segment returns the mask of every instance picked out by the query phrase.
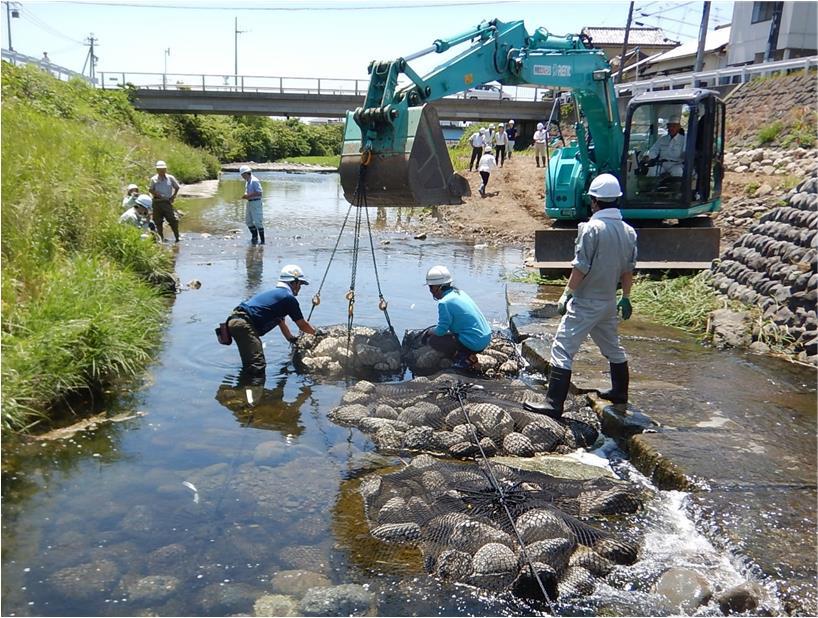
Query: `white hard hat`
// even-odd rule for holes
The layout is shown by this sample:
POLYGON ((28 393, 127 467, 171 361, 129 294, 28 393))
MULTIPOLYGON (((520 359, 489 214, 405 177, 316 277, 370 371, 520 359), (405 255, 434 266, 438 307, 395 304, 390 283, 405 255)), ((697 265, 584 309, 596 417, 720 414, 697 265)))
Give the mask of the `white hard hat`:
POLYGON ((298 281, 305 285, 309 285, 308 281, 305 277, 302 270, 298 265, 291 264, 283 267, 278 280, 286 282, 293 281, 298 281))
POLYGON ((160 169, 166 169, 167 167, 166 163, 162 160, 158 160, 155 165, 155 168, 160 169))
POLYGON ((612 201, 621 196, 622 194, 619 182, 617 178, 611 174, 603 173, 594 178, 588 190, 588 194, 602 201, 612 201))
POLYGON ((484 154, 492 154, 493 151, 491 146, 487 145, 484 148, 484 154))
POLYGON ((429 269, 426 275, 426 285, 441 285, 450 284, 452 281, 452 277, 450 271, 445 266, 437 265, 429 269))
POLYGON ((251 173, 252 171, 250 167, 246 165, 244 165, 240 167, 239 171, 240 175, 242 175, 246 173, 251 173))
POLYGON ((502 128, 504 127, 503 123, 499 123, 497 126, 499 127, 497 128, 502 128))
POLYGON ((146 194, 142 194, 137 197, 135 201, 137 205, 145 208, 149 210, 152 209, 152 199, 150 195, 146 194))
POLYGON ((515 124, 515 121, 512 119, 508 121, 508 124, 513 124, 511 125, 515 124))
POLYGON ((484 134, 486 133, 486 129, 484 128, 480 128, 479 132, 480 134, 484 134))
POLYGON ((680 117, 677 115, 672 115, 674 116, 670 116, 667 122, 667 124, 680 124, 680 117))
POLYGON ((131 183, 133 184, 129 184, 127 188, 127 192, 129 192, 132 190, 137 189, 138 191, 138 185, 131 183))
POLYGON ((542 130, 544 128, 544 124, 540 122, 540 123, 537 124, 537 128, 538 130, 542 130))

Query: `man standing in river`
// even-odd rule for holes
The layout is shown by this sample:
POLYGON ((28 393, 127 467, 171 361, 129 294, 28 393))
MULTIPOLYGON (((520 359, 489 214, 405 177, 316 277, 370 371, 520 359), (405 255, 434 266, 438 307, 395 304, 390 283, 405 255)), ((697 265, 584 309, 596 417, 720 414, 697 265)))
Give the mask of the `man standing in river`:
POLYGON ((180 187, 175 177, 167 173, 167 164, 162 160, 158 160, 155 165, 157 173, 150 179, 149 191, 153 198, 153 220, 161 241, 164 241, 163 230, 163 220, 167 220, 174 234, 176 243, 180 242, 180 236, 178 222, 174 211, 173 204, 180 187))
POLYGON ((629 298, 637 254, 635 230, 623 221, 616 202, 622 194, 618 179, 610 174, 600 174, 592 182, 588 191, 591 201, 593 215, 588 222, 580 225, 571 274, 567 285, 558 302, 558 311, 562 316, 551 350, 549 379, 546 400, 544 404, 525 404, 527 409, 558 419, 563 415, 564 403, 570 388, 573 358, 582 343, 589 334, 610 364, 612 388, 599 394, 614 404, 628 404, 629 372, 626 353, 619 341, 617 315, 620 310, 624 320, 631 318, 632 308, 629 298), (622 299, 616 302, 617 287, 621 281, 622 299))
POLYGON ((275 288, 258 294, 238 305, 228 319, 227 324, 230 334, 236 342, 242 361, 244 374, 264 375, 266 364, 261 337, 278 326, 282 335, 290 344, 296 341, 285 321, 285 317, 290 317, 302 332, 315 335, 315 330, 303 316, 298 302, 296 298, 302 286, 309 284, 300 267, 296 265, 286 265, 282 269, 275 288))
POLYGON ((252 174, 252 170, 249 166, 243 165, 239 171, 240 175, 245 181, 245 192, 241 199, 247 200, 245 215, 245 221, 251 234, 251 245, 265 244, 265 234, 263 224, 262 197, 262 189, 260 181, 252 174))

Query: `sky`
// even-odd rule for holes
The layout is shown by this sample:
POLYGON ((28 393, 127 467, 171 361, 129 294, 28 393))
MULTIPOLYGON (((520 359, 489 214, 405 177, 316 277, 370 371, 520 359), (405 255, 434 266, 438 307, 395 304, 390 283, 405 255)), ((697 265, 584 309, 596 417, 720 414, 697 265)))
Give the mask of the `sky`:
MULTIPOLYGON (((447 38, 495 17, 503 21, 524 20, 529 33, 541 26, 556 34, 578 32, 585 26, 625 27, 629 5, 627 1, 610 2, 446 0, 281 0, 234 2, 227 0, 206 1, 172 0, 65 0, 12 2, 20 17, 9 20, 14 51, 40 58, 45 50, 53 63, 80 73, 88 56, 87 38, 92 34, 96 39, 97 73, 156 73, 183 74, 233 75, 238 50, 238 75, 366 79, 369 61, 399 58, 430 46, 438 38, 447 38), (234 35, 236 18, 240 34, 234 35)), ((668 36, 683 42, 697 38, 703 2, 637 2, 635 18, 646 25, 662 27, 668 36)), ((730 22, 733 2, 712 2, 710 27, 730 22)), ((410 64, 422 75, 445 59, 433 54, 410 64)), ((3 1, 2 47, 8 49, 8 12, 3 1)))

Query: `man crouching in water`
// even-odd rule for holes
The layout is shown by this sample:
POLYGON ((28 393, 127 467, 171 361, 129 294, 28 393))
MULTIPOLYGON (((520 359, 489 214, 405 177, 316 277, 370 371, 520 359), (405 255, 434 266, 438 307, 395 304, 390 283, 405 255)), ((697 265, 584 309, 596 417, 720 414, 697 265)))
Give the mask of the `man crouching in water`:
POLYGON ((453 359, 453 368, 466 369, 477 367, 476 353, 481 352, 487 347, 491 339, 491 329, 485 317, 472 299, 466 293, 452 285, 452 275, 446 267, 438 265, 431 268, 426 275, 426 283, 433 298, 438 301, 438 324, 427 329, 420 340, 445 356, 453 359))

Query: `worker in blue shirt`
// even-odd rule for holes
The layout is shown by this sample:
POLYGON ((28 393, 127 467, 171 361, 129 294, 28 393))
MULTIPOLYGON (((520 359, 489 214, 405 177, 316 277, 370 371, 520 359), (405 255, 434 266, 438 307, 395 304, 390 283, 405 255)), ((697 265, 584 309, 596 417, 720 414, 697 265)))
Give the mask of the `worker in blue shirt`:
POLYGON ((250 166, 245 165, 240 167, 240 175, 245 181, 245 192, 241 197, 247 201, 245 213, 245 221, 251 234, 251 245, 265 244, 265 233, 263 223, 262 194, 262 187, 260 181, 252 173, 250 166))
POLYGON ((491 329, 485 317, 472 299, 466 293, 452 285, 452 275, 445 266, 438 265, 431 268, 426 275, 426 283, 433 298, 438 301, 438 325, 428 328, 422 338, 422 343, 427 343, 434 349, 445 356, 453 359, 453 366, 460 368, 473 368, 477 363, 476 353, 481 352, 488 346, 491 338, 491 329))
POLYGON ((236 342, 241 358, 244 372, 248 373, 263 374, 266 369, 266 361, 260 337, 278 326, 283 337, 292 344, 296 341, 285 321, 285 317, 290 317, 302 332, 315 335, 315 330, 303 316, 300 306, 296 298, 302 286, 309 284, 300 267, 296 265, 288 265, 283 267, 275 288, 258 294, 238 305, 228 319, 227 324, 230 334, 236 342))

